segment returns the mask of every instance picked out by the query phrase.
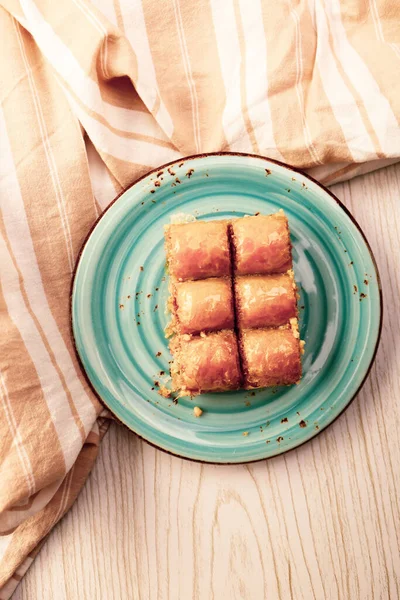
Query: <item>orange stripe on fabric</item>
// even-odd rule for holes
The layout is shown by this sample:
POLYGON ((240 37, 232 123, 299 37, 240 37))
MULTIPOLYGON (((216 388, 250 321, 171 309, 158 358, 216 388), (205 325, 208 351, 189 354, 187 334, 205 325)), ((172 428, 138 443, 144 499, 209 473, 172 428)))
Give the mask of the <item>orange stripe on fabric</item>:
POLYGON ((195 129, 197 125, 193 117, 193 104, 190 93, 188 81, 190 65, 185 64, 180 41, 177 22, 172 0, 168 2, 161 3, 150 0, 142 0, 143 11, 147 30, 147 34, 161 97, 173 121, 174 129, 171 142, 184 154, 193 154, 197 152, 195 140, 196 136, 195 129), (179 78, 175 76, 180 73, 179 78))
MULTIPOLYGON (((17 164, 26 169, 32 160, 32 164, 37 160, 47 170, 49 175, 54 171, 54 177, 63 205, 63 211, 71 240, 71 247, 74 259, 78 254, 86 227, 90 227, 96 217, 90 182, 87 169, 84 142, 76 117, 71 114, 69 106, 53 75, 51 68, 41 58, 40 52, 30 36, 20 29, 23 37, 23 45, 26 61, 25 67, 31 71, 31 84, 28 89, 22 85, 16 87, 12 97, 5 104, 7 121, 10 125, 10 131, 18 131, 17 123, 10 111, 12 103, 24 103, 42 124, 36 128, 31 120, 31 132, 27 137, 31 142, 33 148, 23 148, 18 139, 13 145, 13 151, 17 164), (35 157, 39 142, 43 145, 45 139, 52 156, 47 151, 44 156, 35 157), (76 203, 78 198, 85 201, 85 215, 77 214, 76 203), (70 148, 75 148, 72 155, 70 148), (47 99, 43 101, 46 93, 47 99), (28 102, 31 96, 32 102, 28 102)), ((33 167, 29 173, 29 177, 20 177, 23 187, 27 178, 25 198, 29 198, 32 187, 36 190, 40 190, 40 199, 49 210, 44 212, 51 215, 50 207, 54 205, 54 191, 40 184, 43 179, 43 173, 35 173, 33 167), (37 188, 33 183, 37 177, 37 188)), ((38 236, 43 236, 43 222, 37 232, 38 236)), ((20 128, 24 124, 21 115, 17 115, 20 128)), ((29 212, 33 207, 31 200, 26 207, 29 212)), ((63 257, 59 256, 59 265, 64 265, 63 257)), ((36 211, 32 211, 33 223, 36 211)), ((61 226, 55 229, 61 231, 61 226)))
POLYGON ((322 164, 312 140, 307 119, 305 114, 304 97, 303 87, 304 79, 303 73, 304 69, 304 65, 302 47, 302 35, 300 23, 300 18, 297 12, 294 8, 291 8, 290 13, 293 19, 295 28, 296 63, 296 82, 295 87, 299 105, 299 109, 302 122, 304 140, 307 147, 316 164, 322 164))
POLYGON ((122 18, 124 23, 125 35, 131 46, 137 59, 138 67, 138 76, 134 83, 137 90, 141 98, 148 109, 153 115, 168 138, 172 137, 174 125, 170 115, 160 95, 160 91, 158 85, 146 28, 145 15, 144 17, 142 2, 129 3, 125 2, 120 4, 122 18))
POLYGON ((180 0, 178 4, 181 17, 183 35, 185 40, 188 59, 194 77, 198 103, 198 111, 201 151, 206 152, 219 150, 226 147, 227 143, 223 132, 222 121, 222 115, 225 103, 225 89, 218 57, 218 52, 211 10, 208 2, 191 3, 180 0), (201 35, 198 35, 199 23, 201 23, 201 35))
MULTIPOLYGON (((78 62, 85 72, 95 80, 108 78, 105 51, 105 45, 107 41, 107 32, 117 40, 121 39, 127 50, 128 46, 121 36, 116 28, 112 26, 94 6, 89 3, 85 4, 79 0, 65 0, 61 3, 44 0, 40 0, 35 3, 38 10, 45 19, 47 24, 68 48, 72 55, 78 62)), ((131 48, 129 52, 133 55, 131 48)))
POLYGON ((259 154, 260 152, 253 126, 250 119, 247 103, 246 84, 246 75, 245 71, 246 67, 245 58, 246 50, 246 46, 238 1, 239 0, 233 0, 235 17, 238 34, 239 44, 241 56, 240 69, 240 84, 241 104, 241 108, 245 125, 252 147, 252 152, 259 154))
POLYGON ((370 0, 364 3, 348 0, 346 4, 346 10, 342 9, 342 21, 346 31, 349 42, 368 66, 381 91, 387 99, 398 121, 400 112, 400 79, 392 74, 400 69, 400 28, 398 24, 398 18, 394 19, 392 2, 380 0, 370 0), (361 28, 359 23, 363 24, 361 28))
MULTIPOLYGON (((62 477, 65 472, 65 464, 59 440, 50 416, 37 373, 17 327, 10 317, 1 288, 0 289, 0 327, 2 334, 0 338, 0 363, 12 408, 33 470, 37 489, 47 486, 55 479, 62 477), (51 448, 51 453, 42 453, 45 447, 51 448), (32 427, 36 435, 31 439, 32 427)), ((1 419, 0 454, 3 458, 0 464, 0 512, 20 502, 28 502, 28 489, 21 474, 11 432, 1 419)))
POLYGON ((11 402, 4 375, 2 371, 0 371, 0 397, 5 416, 5 422, 13 437, 13 446, 18 456, 22 472, 25 478, 25 483, 27 487, 27 496, 33 495, 35 493, 36 485, 33 468, 33 466, 24 444, 22 433, 19 427, 19 416, 16 412, 11 402))
POLYGON ((13 576, 28 557, 34 558, 37 554, 43 539, 71 506, 80 490, 84 484, 97 456, 98 448, 97 444, 85 444, 80 453, 73 468, 47 506, 41 511, 20 525, 15 531, 12 539, 4 554, 0 568, 0 589, 13 576))
POLYGON ((148 112, 142 100, 138 95, 134 87, 137 76, 137 59, 131 46, 121 33, 110 24, 96 7, 80 0, 72 3, 68 0, 64 3, 69 11, 68 16, 74 23, 74 28, 79 32, 72 39, 69 33, 71 29, 67 23, 63 23, 59 26, 60 20, 59 9, 54 13, 48 9, 44 13, 47 20, 62 41, 75 57, 81 67, 94 82, 98 83, 103 99, 114 106, 137 111, 148 112), (85 44, 81 44, 80 29, 85 37, 85 44))
MULTIPOLYGON (((82 30, 81 36, 74 35, 73 40, 69 39, 70 46, 77 44, 79 48, 84 48, 84 56, 81 62, 74 57, 67 41, 58 36, 59 18, 52 29, 47 13, 53 14, 47 6, 43 9, 43 15, 38 8, 33 9, 34 17, 29 22, 29 26, 37 37, 36 41, 47 59, 64 82, 64 85, 70 86, 91 111, 102 114, 113 127, 150 136, 163 141, 169 141, 152 115, 145 111, 145 105, 134 89, 136 78, 136 58, 128 41, 117 30, 107 43, 107 78, 103 75, 102 68, 95 66, 95 72, 90 71, 103 57, 102 51, 105 32, 93 29, 98 34, 93 43, 82 45, 81 39, 84 35, 83 31, 87 26, 85 13, 72 3, 75 8, 77 21, 82 30), (130 94, 126 95, 119 91, 120 85, 127 87, 129 78, 132 82, 130 94), (128 100, 126 107, 119 107, 121 98, 128 100), (111 96, 112 102, 107 102, 103 96, 111 96)), ((66 0, 66 5, 70 6, 71 0, 66 0)))
POLYGON ((99 443, 100 437, 99 433, 97 433, 93 431, 91 431, 88 436, 86 440, 86 444, 91 444, 98 445, 99 443))
POLYGON ((330 174, 330 175, 323 179, 323 184, 328 185, 332 184, 332 182, 336 182, 339 179, 343 178, 344 175, 348 175, 359 168, 360 164, 350 164, 330 174))
POLYGON ((272 9, 264 2, 262 6, 263 10, 263 20, 267 44, 269 93, 269 101, 275 138, 278 148, 285 160, 291 164, 307 167, 315 166, 315 158, 305 145, 303 123, 300 112, 298 99, 295 91, 297 71, 296 64, 296 26, 290 15, 290 6, 286 3, 276 3, 272 9))
MULTIPOLYGON (((104 125, 111 131, 123 138, 143 141, 159 147, 174 150, 175 147, 170 141, 158 139, 153 136, 133 132, 125 131, 115 128, 109 123, 104 116, 89 109, 86 104, 82 102, 71 87, 63 82, 63 83, 68 89, 74 99, 85 112, 88 115, 93 119, 104 125)), ((145 114, 147 114, 146 110, 145 114)))
POLYGON ((200 152, 201 142, 199 116, 199 103, 196 82, 193 75, 193 72, 188 53, 186 37, 182 18, 182 14, 179 0, 172 0, 181 51, 188 87, 192 108, 192 116, 195 146, 198 153, 200 152))
MULTIPOLYGON (((300 35, 298 48, 299 60, 302 60, 302 76, 300 82, 302 97, 302 108, 307 129, 309 133, 309 141, 316 154, 315 164, 335 161, 352 162, 352 157, 342 130, 332 110, 329 99, 323 88, 319 71, 315 66, 315 60, 317 39, 310 12, 309 7, 301 3, 292 2, 292 11, 294 19, 298 19, 298 24, 300 35)), ((299 151, 296 164, 301 164, 302 157, 299 151)))
POLYGON ((3 236, 9 253, 15 269, 18 275, 21 293, 25 303, 25 308, 32 319, 35 325, 49 356, 52 364, 59 378, 68 401, 73 417, 80 432, 83 442, 86 436, 83 423, 80 418, 76 408, 70 391, 64 376, 54 356, 53 350, 34 311, 32 310, 29 297, 26 291, 24 281, 12 249, 9 243, 7 234, 5 230, 3 221, 1 219, 0 224, 0 232, 3 236))
POLYGON ((144 175, 150 171, 152 167, 149 165, 140 164, 133 161, 129 162, 121 160, 109 154, 103 152, 99 152, 102 159, 110 170, 110 174, 115 180, 115 185, 119 186, 120 190, 124 190, 140 177, 144 175))
POLYGON ((385 157, 384 153, 372 124, 364 103, 363 98, 358 93, 351 79, 347 75, 343 66, 335 50, 335 47, 333 39, 331 24, 329 20, 325 5, 322 7, 327 17, 327 20, 329 32, 329 42, 332 54, 335 60, 339 72, 343 80, 351 93, 360 112, 361 117, 367 132, 376 150, 376 157, 381 158, 385 157))
MULTIPOLYGON (((11 149, 18 173, 20 190, 25 203, 24 207, 36 253, 31 260, 37 259, 48 303, 75 369, 76 376, 80 375, 81 382, 95 408, 98 404, 80 371, 70 334, 69 307, 69 289, 72 270, 65 246, 62 242, 63 225, 56 209, 53 190, 47 184, 50 169, 55 167, 59 186, 65 203, 64 210, 69 222, 73 250, 76 257, 87 232, 97 217, 87 170, 85 149, 79 128, 48 68, 46 64, 39 60, 39 65, 31 71, 35 74, 34 85, 38 94, 40 90, 45 90, 53 102, 45 105, 42 114, 42 130, 36 125, 34 104, 29 102, 32 90, 27 78, 23 78, 4 103, 4 112, 10 132, 18 132, 22 126, 25 131, 23 140, 17 135, 10 135, 11 149), (49 128, 53 128, 49 144, 58 149, 51 166, 41 141, 49 128), (24 105, 25 110, 22 114, 14 110, 14 105, 24 105), (69 161, 64 160, 66 156, 70 156, 69 161), (85 210, 80 210, 85 202, 85 210)), ((30 55, 34 56, 35 46, 30 55)), ((22 73, 25 68, 20 64, 22 73)))
POLYGON ((40 490, 33 494, 28 498, 21 501, 18 504, 14 504, 10 509, 11 512, 23 512, 29 510, 32 506, 35 500, 38 496, 40 494, 40 490))
MULTIPOLYGON (((38 132, 36 139, 42 146, 46 159, 44 165, 47 162, 49 178, 52 184, 53 197, 57 199, 57 203, 62 226, 60 230, 65 240, 65 247, 70 268, 72 269, 75 261, 75 256, 72 244, 71 231, 67 213, 65 209, 65 197, 59 181, 58 171, 55 162, 54 151, 49 138, 49 131, 44 118, 42 103, 40 99, 39 92, 34 82, 33 72, 29 63, 22 36, 20 25, 14 22, 16 34, 20 50, 23 63, 21 66, 27 75, 25 80, 28 85, 25 94, 26 99, 31 98, 33 111, 32 109, 31 117, 37 125, 38 132)), ((30 50, 35 51, 34 46, 30 50)), ((25 38, 28 36, 24 33, 25 38)), ((14 130, 18 131, 18 127, 14 130)))
MULTIPOLYGON (((116 190, 115 197, 121 193, 124 189, 111 172, 110 171, 109 175, 112 182, 116 190)), ((143 168, 141 165, 140 168, 143 168)), ((139 177, 139 176, 140 175, 136 176, 139 177)))
POLYGON ((121 13, 121 9, 119 0, 113 0, 113 4, 115 12, 117 19, 118 28, 124 33, 125 33, 123 18, 121 13))

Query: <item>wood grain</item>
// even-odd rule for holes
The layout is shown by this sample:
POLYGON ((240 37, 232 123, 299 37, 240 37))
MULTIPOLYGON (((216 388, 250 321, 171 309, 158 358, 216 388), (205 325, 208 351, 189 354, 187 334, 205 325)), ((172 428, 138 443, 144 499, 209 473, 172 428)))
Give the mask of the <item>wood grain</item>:
POLYGON ((75 505, 51 535, 13 597, 17 600, 133 599, 182 600, 343 599, 350 600, 395 599, 400 598, 400 368, 400 164, 332 188, 360 222, 375 252, 381 275, 384 294, 384 322, 381 343, 374 367, 361 393, 336 423, 307 445, 282 457, 248 466, 220 466, 202 465, 174 458, 152 448, 121 427, 113 424, 103 442, 96 466, 75 505))

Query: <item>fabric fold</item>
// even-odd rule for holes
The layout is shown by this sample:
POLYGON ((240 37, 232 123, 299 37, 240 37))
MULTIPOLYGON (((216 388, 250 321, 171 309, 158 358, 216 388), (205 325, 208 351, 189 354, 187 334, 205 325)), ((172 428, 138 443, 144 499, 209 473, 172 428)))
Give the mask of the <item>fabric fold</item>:
POLYGON ((0 600, 9 598, 52 527, 68 510, 89 475, 109 419, 81 370, 71 335, 69 302, 71 280, 80 248, 90 229, 115 196, 150 169, 186 155, 220 150, 260 154, 304 169, 327 185, 396 162, 400 154, 400 84, 396 76, 400 58, 400 26, 389 0, 375 0, 367 11, 363 0, 320 0, 279 3, 268 0, 253 1, 181 0, 65 0, 60 4, 41 0, 0 0, 0 206, 0 367, 0 600))

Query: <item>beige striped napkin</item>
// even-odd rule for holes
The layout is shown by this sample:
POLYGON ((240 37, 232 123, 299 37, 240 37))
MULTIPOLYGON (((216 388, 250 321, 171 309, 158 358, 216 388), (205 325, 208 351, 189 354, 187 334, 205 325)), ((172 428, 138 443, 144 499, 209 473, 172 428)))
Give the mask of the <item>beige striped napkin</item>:
POLYGON ((85 0, 0 0, 0 201, 0 266, 1 270, 0 351, 0 599, 8 598, 32 561, 47 533, 71 506, 92 467, 107 420, 80 371, 71 340, 68 305, 71 275, 83 239, 99 215, 120 191, 151 168, 184 155, 219 150, 260 153, 307 169, 326 184, 397 161, 400 151, 400 45, 400 27, 397 12, 391 0, 251 0, 97 0, 91 4, 85 0))

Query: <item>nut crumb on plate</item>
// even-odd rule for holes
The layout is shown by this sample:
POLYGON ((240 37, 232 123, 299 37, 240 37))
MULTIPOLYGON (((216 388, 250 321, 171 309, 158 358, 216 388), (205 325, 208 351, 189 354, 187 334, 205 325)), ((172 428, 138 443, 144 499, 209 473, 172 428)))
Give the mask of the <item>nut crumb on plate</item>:
POLYGON ((158 391, 158 394, 165 398, 167 398, 171 397, 171 390, 169 390, 166 386, 162 385, 161 385, 158 391))

